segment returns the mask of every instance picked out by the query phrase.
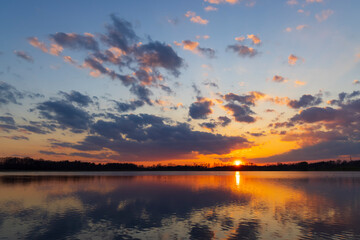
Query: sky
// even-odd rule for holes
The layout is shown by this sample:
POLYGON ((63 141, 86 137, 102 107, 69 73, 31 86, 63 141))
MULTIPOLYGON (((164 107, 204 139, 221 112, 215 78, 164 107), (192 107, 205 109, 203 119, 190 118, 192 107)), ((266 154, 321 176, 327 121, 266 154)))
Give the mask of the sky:
POLYGON ((128 1, 2 1, 0 11, 0 122, 0 157, 15 156, 59 160, 76 160, 96 162, 132 162, 140 164, 191 164, 195 163, 230 164, 237 160, 249 163, 262 164, 284 162, 313 161, 360 158, 360 47, 359 16, 360 2, 355 0, 280 0, 274 1, 256 0, 128 1))

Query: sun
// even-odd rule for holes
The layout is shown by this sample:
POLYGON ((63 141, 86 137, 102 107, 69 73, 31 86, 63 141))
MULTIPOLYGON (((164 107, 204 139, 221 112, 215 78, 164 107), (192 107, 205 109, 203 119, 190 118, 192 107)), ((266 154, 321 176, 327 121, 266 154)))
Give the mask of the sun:
POLYGON ((240 160, 235 160, 234 163, 235 166, 239 166, 242 165, 242 161, 240 160))

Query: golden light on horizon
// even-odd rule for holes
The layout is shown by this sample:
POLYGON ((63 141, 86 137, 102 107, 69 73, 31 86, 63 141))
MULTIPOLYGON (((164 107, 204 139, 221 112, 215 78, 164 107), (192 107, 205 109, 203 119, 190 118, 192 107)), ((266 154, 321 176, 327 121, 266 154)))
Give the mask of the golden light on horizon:
POLYGON ((241 160, 235 160, 234 163, 235 166, 239 166, 243 164, 241 160))

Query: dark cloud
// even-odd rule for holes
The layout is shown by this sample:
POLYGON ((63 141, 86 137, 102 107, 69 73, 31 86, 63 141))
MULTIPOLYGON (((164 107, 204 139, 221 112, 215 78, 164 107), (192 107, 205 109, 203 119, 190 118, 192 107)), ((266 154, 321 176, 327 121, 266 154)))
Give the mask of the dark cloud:
POLYGON ((170 94, 174 93, 171 88, 163 84, 159 84, 159 87, 168 94, 170 94))
POLYGON ((33 124, 31 125, 19 125, 18 127, 22 129, 25 129, 26 131, 38 134, 47 134, 51 132, 47 129, 44 129, 43 127, 33 124))
POLYGON ((337 110, 334 109, 330 107, 321 108, 319 107, 312 107, 302 111, 298 114, 291 118, 292 123, 293 122, 300 121, 308 123, 311 123, 321 121, 330 121, 334 120, 337 116, 337 110))
POLYGON ((287 105, 292 108, 296 108, 295 109, 307 107, 314 106, 318 105, 322 103, 322 98, 319 96, 313 96, 309 94, 304 94, 306 95, 301 96, 299 100, 293 100, 289 101, 287 105))
POLYGON ((1 130, 6 132, 10 132, 10 130, 14 130, 18 129, 15 125, 9 124, 0 124, 0 128, 1 130))
POLYGON ((209 122, 200 123, 199 126, 200 126, 211 131, 214 131, 215 128, 219 126, 225 127, 226 126, 231 123, 231 119, 225 116, 220 116, 219 118, 218 116, 218 121, 216 121, 213 119, 209 122))
POLYGON ((257 137, 265 136, 265 132, 263 131, 261 132, 245 132, 248 134, 252 136, 257 137))
POLYGON ((15 50, 14 53, 17 57, 21 58, 29 62, 34 62, 34 60, 32 56, 31 56, 27 53, 23 51, 19 51, 15 50))
POLYGON ((61 153, 59 153, 51 151, 40 150, 39 153, 46 155, 60 156, 65 155, 67 154, 61 153))
POLYGON ((337 160, 340 156, 349 155, 355 155, 360 154, 360 141, 325 141, 327 142, 322 142, 314 145, 308 146, 298 149, 292 150, 283 154, 276 155, 269 157, 265 158, 261 158, 251 159, 251 161, 258 162, 282 162, 287 161, 285 162, 296 161, 305 161, 325 159, 332 159, 337 160))
POLYGON ((115 107, 118 112, 124 112, 133 111, 140 107, 142 107, 144 105, 144 101, 138 100, 133 100, 135 101, 130 101, 129 103, 114 101, 115 103, 115 107))
POLYGON ((219 122, 222 127, 225 127, 231 123, 231 119, 225 116, 219 116, 218 119, 219 122))
POLYGON ((260 92, 251 92, 248 94, 238 95, 233 93, 229 93, 223 96, 224 100, 228 101, 229 102, 234 102, 236 101, 242 104, 244 104, 250 106, 255 106, 256 101, 260 98, 266 95, 260 92))
POLYGON ((235 119, 235 121, 240 122, 252 123, 256 121, 256 119, 249 115, 255 114, 254 113, 247 105, 243 104, 244 105, 240 105, 233 103, 229 103, 225 105, 224 104, 224 108, 229 111, 230 111, 232 115, 235 119))
POLYGON ((350 99, 355 97, 360 96, 360 91, 353 91, 353 92, 349 94, 350 93, 347 93, 343 92, 338 95, 338 99, 335 99, 328 102, 332 105, 339 105, 343 104, 345 100, 350 100, 350 99))
POLYGON ((108 75, 111 79, 115 79, 119 80, 126 86, 128 86, 136 81, 137 80, 133 77, 128 75, 122 75, 115 72, 115 71, 108 68, 103 65, 100 61, 93 57, 87 57, 84 61, 84 66, 85 66, 95 71, 96 72, 106 75, 108 75))
POLYGON ((206 119, 208 115, 209 115, 213 112, 211 108, 214 104, 212 101, 205 98, 198 98, 198 100, 190 105, 189 110, 189 116, 194 119, 206 119))
POLYGON ((80 35, 75 33, 67 33, 60 32, 50 35, 50 38, 59 45, 65 48, 76 49, 84 49, 88 50, 97 51, 99 50, 99 45, 98 43, 91 34, 80 35))
POLYGON ((15 124, 15 122, 13 118, 13 117, 4 116, 0 116, 0 122, 2 122, 6 124, 13 125, 15 124))
POLYGON ((142 85, 132 85, 131 89, 130 87, 130 92, 137 96, 139 99, 145 102, 150 105, 152 105, 151 98, 150 100, 150 95, 152 95, 152 92, 146 87, 142 85))
POLYGON ((279 75, 274 75, 274 77, 272 79, 273 82, 278 82, 279 83, 287 81, 285 79, 285 78, 279 75))
POLYGON ((200 98, 201 94, 202 96, 201 91, 198 86, 194 83, 193 82, 192 87, 197 97, 200 98))
POLYGON ((67 101, 68 100, 69 102, 73 102, 83 107, 85 107, 89 106, 90 103, 93 103, 92 99, 87 95, 85 95, 77 91, 72 91, 69 93, 64 92, 60 91, 59 93, 63 95, 67 101))
POLYGON ((2 137, 5 138, 15 140, 24 140, 28 141, 29 139, 29 138, 25 136, 21 136, 15 135, 13 136, 6 136, 2 137))
MULTIPOLYGON (((170 45, 156 41, 150 40, 146 43, 139 42, 139 38, 133 29, 131 23, 114 15, 111 15, 112 23, 106 26, 106 33, 97 35, 100 42, 98 42, 95 36, 89 33, 82 34, 72 33, 64 33, 60 32, 50 35, 51 41, 62 47, 75 50, 89 50, 87 56, 84 60, 83 64, 77 66, 83 68, 87 68, 91 70, 90 75, 94 77, 101 75, 105 75, 114 80, 119 80, 126 86, 130 86, 130 92, 136 95, 139 99, 151 105, 151 101, 149 97, 151 91, 146 86, 160 88, 168 93, 172 93, 171 89, 163 83, 159 84, 158 81, 166 79, 159 70, 164 70, 176 77, 180 75, 180 70, 184 65, 183 59, 179 57, 170 45), (106 45, 108 49, 103 50, 99 47, 106 45)), ((52 52, 41 42, 34 37, 30 39, 32 45, 37 47, 48 53, 52 52)), ((204 53, 210 55, 213 53, 208 49, 203 49, 204 53)))
POLYGON ((155 41, 156 42, 151 42, 147 44, 140 45, 136 50, 137 59, 141 65, 150 67, 155 68, 161 67, 169 71, 173 76, 179 76, 180 72, 179 68, 180 69, 183 65, 183 59, 179 57, 176 53, 172 48, 172 47, 166 44, 155 41))
POLYGON ((198 51, 202 54, 209 58, 215 58, 215 50, 211 48, 207 48, 197 47, 198 51))
POLYGON ((199 126, 201 126, 203 128, 207 129, 211 131, 215 131, 214 130, 218 125, 218 123, 214 121, 210 121, 212 122, 208 122, 200 123, 199 126))
POLYGON ((4 82, 0 82, 0 106, 3 105, 11 103, 18 104, 19 104, 18 100, 21 99, 25 98, 25 94, 19 91, 14 87, 9 84, 4 82))
POLYGON ((109 121, 99 120, 91 126, 91 131, 92 135, 87 136, 84 140, 75 144, 67 143, 51 143, 55 146, 70 147, 77 150, 84 151, 98 151, 104 149, 109 149, 120 154, 122 158, 128 161, 133 160, 153 160, 172 159, 182 157, 196 152, 202 154, 223 154, 228 153, 233 149, 244 148, 250 144, 247 140, 241 137, 231 137, 197 131, 193 131, 187 123, 172 123, 168 120, 157 116, 144 114, 136 115, 131 114, 118 117, 112 115, 113 121, 109 121))
POLYGON ((209 86, 217 88, 219 88, 218 84, 209 80, 206 81, 202 83, 206 86, 209 86))
POLYGON ((116 47, 126 52, 130 51, 130 47, 138 40, 138 38, 133 29, 131 23, 123 19, 119 18, 114 15, 110 15, 113 22, 113 24, 107 26, 107 33, 101 37, 102 41, 112 47, 116 47))
POLYGON ((276 123, 271 123, 267 126, 270 127, 274 127, 275 129, 284 127, 289 128, 294 126, 294 123, 290 122, 274 122, 276 123))
POLYGON ((78 133, 83 131, 87 129, 91 121, 90 115, 85 111, 63 100, 54 101, 46 101, 38 105, 36 109, 40 111, 41 118, 42 117, 49 120, 54 120, 59 124, 61 128, 65 129, 66 128, 70 128, 74 132, 78 133))
POLYGON ((241 57, 253 57, 257 55, 258 53, 256 49, 243 45, 239 44, 235 44, 233 45, 229 45, 227 48, 227 50, 230 50, 236 53, 241 57))

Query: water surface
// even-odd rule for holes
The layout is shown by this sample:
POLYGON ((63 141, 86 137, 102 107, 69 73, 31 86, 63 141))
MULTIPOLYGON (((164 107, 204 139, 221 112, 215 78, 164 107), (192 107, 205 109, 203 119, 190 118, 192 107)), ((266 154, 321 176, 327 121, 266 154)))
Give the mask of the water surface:
POLYGON ((0 239, 360 239, 360 173, 354 172, 164 172, 48 173, 19 173, 0 173, 0 239))

